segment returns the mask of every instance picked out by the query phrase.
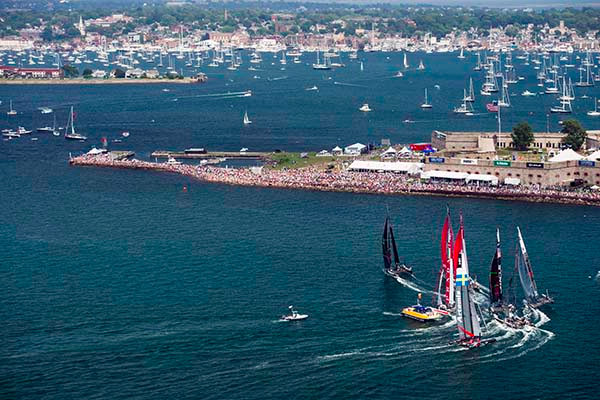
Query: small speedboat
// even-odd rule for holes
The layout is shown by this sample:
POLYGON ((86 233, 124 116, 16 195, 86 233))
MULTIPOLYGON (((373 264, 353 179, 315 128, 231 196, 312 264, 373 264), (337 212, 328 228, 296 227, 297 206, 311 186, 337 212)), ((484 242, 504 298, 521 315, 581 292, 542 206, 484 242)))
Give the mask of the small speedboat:
POLYGON ((525 90, 521 95, 526 97, 535 96, 536 96, 536 93, 531 92, 527 90, 525 90))
POLYGON ((363 104, 359 109, 359 111, 364 112, 368 112, 372 111, 372 110, 367 103, 363 104))
POLYGON ((127 131, 123 132, 122 131, 122 135, 123 137, 127 137, 131 134, 127 131))
POLYGON ((290 311, 290 314, 281 316, 280 321, 297 321, 304 320, 308 318, 308 314, 299 314, 291 305, 288 307, 290 311))

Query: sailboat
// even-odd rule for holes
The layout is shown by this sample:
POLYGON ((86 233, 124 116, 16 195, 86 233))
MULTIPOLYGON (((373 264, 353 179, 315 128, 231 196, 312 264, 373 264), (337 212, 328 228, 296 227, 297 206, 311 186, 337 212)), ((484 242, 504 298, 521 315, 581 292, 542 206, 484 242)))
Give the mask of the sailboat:
POLYGON ((425 68, 424 64, 422 60, 421 59, 417 68, 417 70, 424 70, 425 68))
POLYGON ((589 116, 600 116, 600 113, 597 109, 597 98, 594 98, 594 110, 592 111, 588 111, 587 114, 589 116))
POLYGON ((473 102, 475 101, 475 97, 474 90, 473 81, 471 77, 470 79, 469 90, 469 94, 465 96, 463 100, 467 102, 473 102))
POLYGON ((403 65, 406 70, 407 68, 408 70, 409 66, 407 59, 407 56, 405 52, 404 54, 403 61, 403 65))
POLYGON ((73 108, 71 105, 71 109, 69 114, 69 118, 67 124, 65 128, 65 136, 64 134, 65 139, 72 140, 76 140, 83 141, 87 139, 87 137, 75 132, 74 125, 74 115, 73 108), (70 127, 70 131, 69 133, 69 129, 70 127))
POLYGON ((464 48, 461 47, 460 53, 458 57, 456 58, 461 59, 465 59, 464 52, 464 48))
POLYGON ((317 50, 317 62, 313 64, 313 69, 318 70, 330 70, 331 68, 327 61, 329 59, 326 57, 324 57, 324 63, 321 63, 319 57, 319 50, 317 50))
POLYGON ((450 217, 451 216, 448 207, 442 230, 441 243, 441 265, 436 285, 437 289, 437 307, 452 311, 455 305, 454 280, 456 269, 453 260, 453 234, 450 217), (442 287, 444 287, 444 292, 442 292, 442 287))
POLYGON ((518 241, 515 258, 515 268, 518 272, 520 280, 525 296, 526 304, 531 308, 537 308, 546 304, 554 303, 554 300, 547 294, 549 293, 539 295, 536 285, 531 264, 519 226, 517 227, 518 241))
POLYGON ((249 119, 247 111, 245 111, 243 119, 243 123, 244 125, 248 125, 252 123, 253 122, 249 119))
POLYGON ((8 116, 12 116, 17 115, 17 111, 13 109, 12 104, 12 100, 10 100, 10 108, 8 112, 7 113, 8 116))
MULTIPOLYGON (((510 102, 510 96, 509 96, 507 87, 503 84, 502 83, 502 88, 501 97, 497 103, 499 107, 510 107, 511 103, 510 102)), ((504 78, 502 81, 504 82, 504 78)))
POLYGON ((466 89, 464 89, 463 101, 461 106, 457 107, 454 108, 453 112, 457 114, 468 114, 473 112, 473 109, 471 105, 466 99, 467 95, 466 94, 466 89))
POLYGON ((460 345, 469 348, 479 347, 483 344, 493 343, 497 340, 493 338, 481 341, 482 332, 475 304, 472 297, 472 292, 469 287, 472 282, 469 273, 469 269, 464 232, 464 226, 461 216, 460 227, 456 239, 454 250, 454 259, 456 266, 456 316, 459 339, 455 342, 460 345))
POLYGON ((432 107, 433 106, 429 103, 428 102, 427 88, 425 88, 425 102, 419 106, 423 109, 431 109, 432 107))
POLYGON ((360 70, 361 72, 364 71, 364 65, 362 60, 360 63, 360 70))
POLYGON ((388 216, 385 221, 384 225, 384 229, 382 237, 382 246, 384 265, 384 272, 392 277, 409 276, 413 274, 412 267, 408 266, 404 263, 400 263, 392 226, 388 216))
POLYGON ((560 98, 560 106, 555 106, 550 108, 550 112, 553 113, 563 113, 563 114, 572 112, 571 102, 568 95, 568 90, 567 85, 563 85, 563 88, 562 95, 560 98))
POLYGON ((482 69, 481 59, 481 55, 479 51, 477 54, 477 62, 475 68, 474 66, 474 71, 481 71, 482 69))

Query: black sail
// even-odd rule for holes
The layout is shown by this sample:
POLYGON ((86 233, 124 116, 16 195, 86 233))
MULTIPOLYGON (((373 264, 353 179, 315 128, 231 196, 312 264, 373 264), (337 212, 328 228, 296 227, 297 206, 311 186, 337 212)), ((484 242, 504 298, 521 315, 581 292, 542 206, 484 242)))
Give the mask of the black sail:
POLYGON ((491 264, 490 273, 490 299, 492 304, 501 303, 503 299, 502 288, 502 281, 501 277, 502 273, 501 266, 501 252, 500 247, 499 232, 497 232, 497 242, 496 251, 493 259, 491 264))
POLYGON ((383 234, 382 237, 382 248, 383 254, 384 266, 386 269, 390 269, 391 265, 391 254, 390 243, 388 235, 389 217, 386 217, 383 234))
POLYGON ((394 262, 397 267, 400 263, 399 262, 399 257, 395 239, 393 232, 393 230, 391 225, 390 223, 389 229, 389 233, 391 241, 391 245, 393 253, 394 258, 394 262))

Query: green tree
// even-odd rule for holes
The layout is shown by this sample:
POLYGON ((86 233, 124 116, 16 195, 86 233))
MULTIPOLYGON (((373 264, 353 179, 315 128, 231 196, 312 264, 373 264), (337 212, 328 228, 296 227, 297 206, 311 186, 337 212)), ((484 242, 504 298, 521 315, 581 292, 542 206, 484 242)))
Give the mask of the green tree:
POLYGON ((62 67, 63 73, 64 71, 64 76, 68 78, 73 78, 78 76, 79 75, 79 71, 77 68, 67 64, 62 67))
POLYGON ((84 70, 82 76, 87 79, 87 78, 91 78, 93 71, 91 69, 87 68, 85 69, 84 70))
POLYGON ((571 119, 563 122, 563 127, 561 132, 567 135, 561 141, 566 145, 577 151, 583 146, 587 137, 587 133, 585 130, 577 120, 571 119))
POLYGON ((114 77, 117 78, 125 78, 125 71, 121 69, 118 68, 114 70, 114 77))
POLYGON ((531 126, 526 122, 521 122, 514 126, 512 131, 511 136, 513 142, 513 146, 518 150, 527 150, 529 146, 533 141, 534 137, 531 126))
POLYGON ((49 42, 51 42, 53 38, 53 31, 51 27, 49 25, 45 27, 41 35, 41 37, 44 41, 49 42))

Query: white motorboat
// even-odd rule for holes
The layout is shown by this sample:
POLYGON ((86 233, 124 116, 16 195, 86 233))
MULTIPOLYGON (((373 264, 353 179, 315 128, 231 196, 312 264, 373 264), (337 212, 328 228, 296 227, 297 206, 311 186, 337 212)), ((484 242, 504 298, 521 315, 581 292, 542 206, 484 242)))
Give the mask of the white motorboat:
POLYGON ((315 85, 311 87, 304 89, 307 91, 314 91, 318 90, 318 87, 315 85))
POLYGON ((359 111, 364 112, 368 112, 372 111, 372 110, 367 103, 363 104, 359 109, 359 111))
POLYGON ((181 165, 182 163, 171 156, 169 156, 167 161, 166 164, 169 165, 181 165))
POLYGON ((293 321, 298 321, 307 319, 309 316, 306 314, 299 314, 291 305, 288 307, 290 311, 290 314, 281 316, 280 321, 286 322, 293 321))
POLYGON ((521 95, 527 97, 536 96, 536 93, 528 91, 529 90, 525 90, 521 95))

